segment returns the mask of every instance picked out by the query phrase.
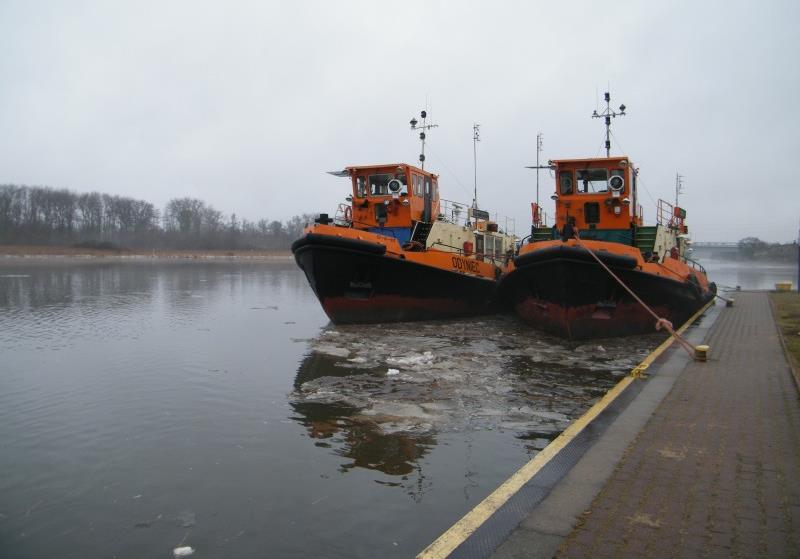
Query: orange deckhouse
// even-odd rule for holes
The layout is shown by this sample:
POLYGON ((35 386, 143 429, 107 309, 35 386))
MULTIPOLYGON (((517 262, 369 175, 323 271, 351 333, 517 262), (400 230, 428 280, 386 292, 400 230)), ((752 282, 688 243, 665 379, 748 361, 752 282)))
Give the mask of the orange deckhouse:
POLYGON ((345 204, 341 204, 334 217, 322 213, 292 247, 294 256, 331 320, 338 323, 401 321, 472 315, 491 311, 496 300, 497 281, 504 271, 513 254, 516 237, 499 229, 486 211, 440 199, 437 175, 405 163, 352 166, 330 174, 350 179, 352 191, 345 204))
MULTIPOLYGON (((636 211, 636 176, 627 157, 613 157, 615 158, 560 160, 550 162, 556 170, 557 190, 553 197, 556 201, 556 217, 558 227, 563 228, 571 218, 581 231, 620 231, 623 235, 641 224, 641 218, 636 211)), ((595 236, 607 237, 610 235, 597 232, 595 236)))
MULTIPOLYGON (((594 257, 593 253, 660 317, 665 317, 674 324, 682 323, 715 295, 716 287, 708 282, 704 268, 687 257, 689 239, 685 210, 659 200, 656 225, 644 226, 637 196, 637 171, 627 156, 550 161, 555 174, 555 225, 549 228, 535 221, 527 244, 522 245, 501 285, 503 296, 522 319, 536 327, 567 338, 607 337, 654 331, 655 320, 594 257)), ((607 109, 606 124, 610 123, 607 109)))
POLYGON ((352 204, 351 209, 353 227, 360 229, 379 229, 378 232, 399 235, 402 242, 409 241, 411 224, 432 222, 432 216, 439 216, 438 176, 407 164, 393 164, 358 167, 349 167, 337 174, 351 177, 353 185, 352 204))

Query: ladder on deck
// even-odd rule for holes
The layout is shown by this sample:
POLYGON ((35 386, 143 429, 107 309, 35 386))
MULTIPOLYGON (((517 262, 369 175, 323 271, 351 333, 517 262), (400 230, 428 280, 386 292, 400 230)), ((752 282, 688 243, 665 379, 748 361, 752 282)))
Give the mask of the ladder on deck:
POLYGON ((416 221, 412 234, 411 240, 425 246, 427 242, 427 239, 432 227, 432 223, 425 222, 421 221, 416 221))

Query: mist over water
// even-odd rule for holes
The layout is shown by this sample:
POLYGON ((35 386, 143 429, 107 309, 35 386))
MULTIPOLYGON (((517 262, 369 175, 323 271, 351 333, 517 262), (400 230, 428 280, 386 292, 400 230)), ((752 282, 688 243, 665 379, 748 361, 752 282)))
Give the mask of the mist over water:
POLYGON ((735 289, 738 285, 742 289, 773 290, 778 282, 792 282, 796 289, 798 282, 798 267, 797 263, 751 259, 747 260, 726 259, 698 252, 693 258, 703 265, 707 272, 710 281, 715 281, 721 290, 735 289))
POLYGON ((338 327, 329 323, 303 276, 290 261, 269 263, 233 262, 185 263, 116 262, 0 265, 0 557, 168 556, 177 545, 192 545, 198 557, 241 556, 407 557, 417 553, 516 470, 592 404, 662 339, 657 335, 577 344, 543 336, 520 324, 513 316, 493 316, 454 321, 338 327))

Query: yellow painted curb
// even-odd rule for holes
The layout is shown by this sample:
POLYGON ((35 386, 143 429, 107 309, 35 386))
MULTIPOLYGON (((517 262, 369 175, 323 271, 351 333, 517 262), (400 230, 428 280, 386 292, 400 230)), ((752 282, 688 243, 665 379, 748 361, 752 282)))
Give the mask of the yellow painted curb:
MULTIPOLYGON (((541 470, 555 456, 580 433, 603 411, 636 379, 632 376, 626 376, 578 419, 571 424, 554 440, 481 502, 426 548, 417 555, 417 559, 441 559, 447 557, 541 470)), ((646 368, 674 342, 675 338, 671 336, 643 360, 635 369, 646 368)), ((681 334, 714 303, 713 299, 676 331, 681 334)))

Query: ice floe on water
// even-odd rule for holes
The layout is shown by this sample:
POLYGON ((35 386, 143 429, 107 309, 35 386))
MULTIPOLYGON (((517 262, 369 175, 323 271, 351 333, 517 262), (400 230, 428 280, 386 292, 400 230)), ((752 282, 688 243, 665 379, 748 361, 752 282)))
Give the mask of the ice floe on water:
POLYGON ((473 320, 375 325, 329 326, 308 342, 308 353, 298 371, 290 401, 297 414, 295 418, 307 427, 312 437, 324 439, 356 428, 360 436, 399 436, 500 429, 510 431, 539 449, 596 401, 663 339, 662 334, 579 343, 572 343, 538 333, 509 316, 498 316, 473 320))

